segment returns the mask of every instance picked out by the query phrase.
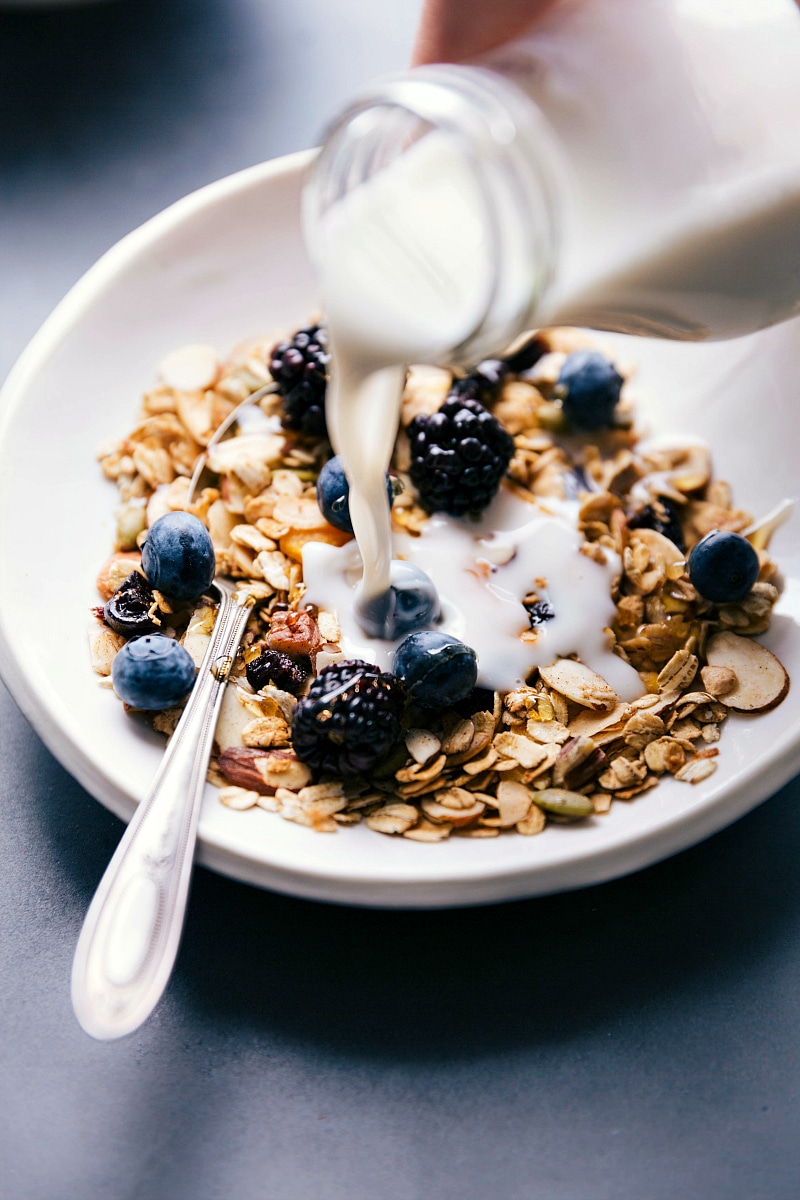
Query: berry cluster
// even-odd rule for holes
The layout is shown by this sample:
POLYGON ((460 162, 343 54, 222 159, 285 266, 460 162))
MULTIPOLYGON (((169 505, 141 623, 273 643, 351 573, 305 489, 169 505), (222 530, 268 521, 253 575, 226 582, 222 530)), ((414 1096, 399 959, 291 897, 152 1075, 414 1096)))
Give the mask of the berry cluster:
POLYGON ((189 652, 174 639, 154 632, 154 588, 179 601, 194 601, 207 589, 215 575, 215 555, 208 529, 194 516, 181 510, 161 516, 149 529, 142 553, 143 576, 135 571, 117 590, 104 607, 104 621, 116 632, 129 639, 113 660, 112 679, 117 696, 132 707, 145 710, 159 710, 178 704, 187 695, 196 678, 195 664, 189 652))
POLYGON ((318 772, 349 776, 369 774, 400 737, 405 690, 400 680, 361 660, 346 660, 331 665, 322 670, 312 684, 306 697, 296 705, 293 721, 293 744, 297 756, 318 772))
POLYGON ((408 430, 411 447, 410 476, 419 493, 422 504, 430 512, 441 511, 456 516, 479 512, 486 508, 496 493, 514 452, 514 440, 493 415, 474 399, 451 394, 439 410, 430 416, 418 415, 411 423, 408 430))
POLYGON ((316 324, 296 331, 291 341, 278 343, 272 350, 269 368, 283 398, 284 424, 288 429, 314 437, 327 437, 325 414, 325 399, 330 363, 327 332, 323 326, 316 324))

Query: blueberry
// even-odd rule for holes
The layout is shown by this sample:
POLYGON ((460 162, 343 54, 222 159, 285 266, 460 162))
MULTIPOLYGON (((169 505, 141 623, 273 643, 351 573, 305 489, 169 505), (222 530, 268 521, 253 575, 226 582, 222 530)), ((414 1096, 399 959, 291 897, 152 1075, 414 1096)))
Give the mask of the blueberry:
POLYGON ((578 351, 568 356, 560 372, 554 394, 561 399, 564 413, 572 425, 586 429, 599 429, 610 425, 618 401, 623 380, 610 361, 603 355, 594 351, 578 351))
POLYGON ((112 663, 112 680, 116 693, 124 702, 138 709, 153 710, 168 708, 182 701, 194 685, 196 674, 195 664, 187 650, 177 642, 160 634, 153 634, 131 640, 121 647, 112 663))
POLYGON ((705 599, 722 604, 738 601, 748 594, 759 576, 759 561, 757 553, 750 543, 740 534, 728 531, 715 530, 709 533, 694 546, 689 556, 688 565, 689 576, 692 584, 705 599))
MULTIPOLYGON (((349 484, 339 457, 335 456, 325 463, 318 477, 317 484, 317 501, 323 514, 330 524, 348 533, 354 533, 349 511, 349 484)), ((387 473, 387 491, 390 508, 395 494, 392 478, 387 473)))
POLYGON ((404 680, 409 697, 414 702, 427 708, 445 708, 464 700, 472 691, 477 681, 477 656, 472 648, 451 635, 435 631, 420 631, 407 636, 395 653, 393 661, 393 672, 404 680))
POLYGON ((215 572, 215 556, 210 536, 204 525, 195 517, 181 510, 167 514, 157 520, 149 530, 142 552, 142 568, 151 586, 171 597, 181 600, 192 600, 201 595, 212 582, 215 572))
POLYGON ((376 597, 366 602, 357 602, 357 618, 362 628, 369 636, 389 640, 396 640, 414 631, 426 628, 438 621, 440 609, 438 595, 431 579, 423 570, 408 562, 394 559, 391 564, 391 587, 385 595, 376 597))

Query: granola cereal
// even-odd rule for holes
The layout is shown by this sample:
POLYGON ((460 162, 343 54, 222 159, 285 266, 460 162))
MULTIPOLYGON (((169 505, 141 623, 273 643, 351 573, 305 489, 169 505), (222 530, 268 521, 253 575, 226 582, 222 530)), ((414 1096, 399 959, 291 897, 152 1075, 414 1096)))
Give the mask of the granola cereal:
MULTIPOLYGON (((116 546, 96 579, 99 596, 106 603, 134 572, 142 572, 140 548, 154 520, 169 512, 187 510, 207 526, 220 572, 245 583, 256 600, 223 703, 209 775, 223 804, 233 810, 261 809, 323 833, 363 822, 370 830, 419 842, 440 842, 452 837, 536 836, 549 824, 597 818, 669 778, 693 785, 716 771, 719 739, 729 712, 756 714, 780 704, 790 684, 784 667, 756 638, 767 630, 779 590, 778 568, 768 554, 769 538, 788 513, 782 507, 758 522, 735 505, 729 484, 714 477, 710 451, 691 439, 661 444, 640 439, 627 386, 610 427, 569 437, 558 393, 559 368, 583 337, 565 329, 539 332, 540 358, 521 376, 508 375, 491 397, 481 397, 513 439, 513 454, 503 486, 532 506, 573 502, 583 553, 598 563, 621 563, 611 591, 615 614, 604 634, 609 649, 638 673, 642 694, 628 701, 575 654, 557 655, 507 691, 475 690, 467 703, 438 711, 407 704, 400 737, 376 768, 361 776, 322 776, 294 753, 293 710, 319 672, 344 659, 340 614, 305 602, 302 549, 311 541, 341 548, 353 536, 328 522, 317 501, 316 478, 332 451, 323 433, 288 427, 281 397, 269 384, 273 340, 257 339, 238 346, 226 359, 209 346, 180 347, 161 364, 159 382, 144 395, 138 420, 126 436, 101 448, 101 469, 119 488, 116 546), (758 557, 758 578, 741 599, 715 604, 701 596, 688 575, 687 556, 712 530, 746 534, 758 557), (270 668, 262 687, 253 687, 257 661, 270 668)), ((395 531, 416 538, 431 520, 410 477, 409 424, 440 409, 454 385, 450 371, 422 366, 409 371, 392 467, 402 486, 391 511, 395 531)), ((155 592, 148 616, 160 633, 180 641, 199 665, 212 630, 215 608, 207 598, 184 604, 155 592)), ((95 608, 90 637, 91 663, 105 687, 122 638, 104 623, 103 608, 95 608)), ((520 638, 533 646, 549 613, 546 581, 532 576, 520 612, 520 638)), ((154 728, 170 737, 180 715, 180 707, 152 714, 154 728)), ((500 545, 485 547, 487 573, 511 556, 500 545)))

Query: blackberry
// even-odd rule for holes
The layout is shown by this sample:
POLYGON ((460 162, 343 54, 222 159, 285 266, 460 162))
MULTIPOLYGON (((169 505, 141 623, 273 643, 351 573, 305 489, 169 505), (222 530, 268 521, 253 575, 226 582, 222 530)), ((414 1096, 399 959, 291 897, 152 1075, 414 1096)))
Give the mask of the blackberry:
POLYGON ((376 666, 359 660, 347 660, 327 666, 313 682, 306 697, 298 702, 293 717, 293 746, 298 757, 318 772, 349 776, 369 774, 399 739, 405 696, 403 683, 392 675, 381 673, 376 666))
POLYGON ((455 516, 484 510, 494 497, 514 452, 514 440, 493 415, 474 399, 450 395, 438 412, 429 416, 417 415, 408 428, 411 447, 410 476, 419 493, 422 504, 429 512, 442 511, 455 516))
POLYGON ((299 329, 290 341, 279 343, 272 350, 269 368, 283 398, 284 424, 288 429, 314 437, 327 437, 325 417, 325 396, 329 374, 330 355, 328 351, 327 331, 320 324, 299 329))
POLYGON ((248 662, 245 667, 247 679, 254 691, 258 692, 269 683, 282 690, 297 696, 302 690, 311 672, 311 663, 307 656, 301 656, 294 658, 287 654, 276 650, 266 649, 259 655, 248 662))
POLYGON ((629 517, 627 526, 632 529, 642 528, 655 530, 669 539, 680 551, 685 551, 685 542, 680 520, 680 511, 675 502, 666 497, 659 496, 654 501, 629 517))

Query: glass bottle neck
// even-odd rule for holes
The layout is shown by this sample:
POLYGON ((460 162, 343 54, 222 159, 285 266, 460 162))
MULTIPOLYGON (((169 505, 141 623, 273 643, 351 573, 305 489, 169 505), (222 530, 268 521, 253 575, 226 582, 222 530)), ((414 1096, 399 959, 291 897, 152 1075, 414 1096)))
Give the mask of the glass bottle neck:
POLYGON ((543 115, 520 89, 494 73, 474 67, 434 66, 419 68, 376 85, 361 93, 328 130, 304 192, 304 221, 309 252, 324 281, 335 260, 340 271, 349 267, 332 242, 342 237, 341 213, 358 219, 362 247, 374 262, 365 302, 377 321, 382 290, 405 292, 406 302, 423 310, 430 293, 431 332, 428 346, 421 346, 413 358, 466 366, 503 349, 534 323, 534 316, 553 281, 559 254, 559 209, 564 187, 560 153, 543 115), (438 321, 435 298, 449 319, 438 321), (386 279, 380 280, 381 262, 387 264, 386 279))

